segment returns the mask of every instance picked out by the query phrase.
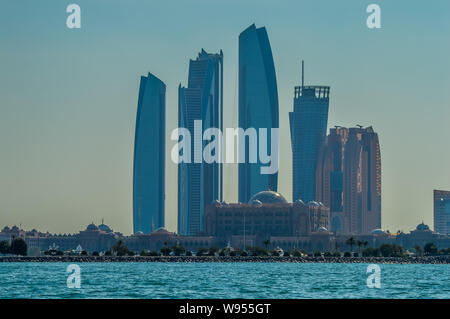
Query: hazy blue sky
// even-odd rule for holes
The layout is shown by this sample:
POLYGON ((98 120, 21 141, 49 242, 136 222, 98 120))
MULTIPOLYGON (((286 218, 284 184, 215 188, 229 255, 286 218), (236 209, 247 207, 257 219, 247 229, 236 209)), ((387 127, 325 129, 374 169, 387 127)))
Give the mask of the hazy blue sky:
MULTIPOLYGON (((170 161, 170 133, 177 124, 177 86, 187 82, 188 62, 203 48, 209 52, 224 51, 224 96, 225 127, 237 127, 237 76, 238 36, 248 25, 266 26, 273 52, 278 84, 281 135, 279 182, 279 191, 291 201, 291 156, 288 115, 292 108, 294 86, 300 84, 300 60, 305 59, 305 84, 331 85, 329 126, 372 125, 379 135, 382 159, 382 227, 391 230, 410 230, 423 220, 432 227, 432 189, 450 189, 450 1, 334 1, 196 0, 170 1, 62 0, 44 1, 0 0, 0 226, 22 223, 23 227, 61 233, 78 231, 91 222, 100 223, 102 218, 116 230, 129 234, 132 230, 132 166, 135 120, 140 76, 150 71, 167 84, 167 129, 166 224, 168 229, 176 230, 177 166, 170 161), (381 6, 382 29, 371 30, 366 27, 366 6, 374 2, 381 6), (81 8, 82 27, 78 31, 66 28, 66 6, 76 2, 81 8)), ((225 200, 231 202, 237 200, 237 169, 232 165, 225 165, 225 200)))

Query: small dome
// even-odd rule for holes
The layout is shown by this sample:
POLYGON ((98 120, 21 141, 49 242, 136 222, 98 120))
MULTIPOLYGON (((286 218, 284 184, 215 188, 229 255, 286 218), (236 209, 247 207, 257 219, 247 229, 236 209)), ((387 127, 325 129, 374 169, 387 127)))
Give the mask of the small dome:
POLYGON ((308 202, 307 206, 308 205, 309 206, 313 206, 318 207, 321 205, 317 202, 315 201, 312 201, 308 202))
POLYGON ((317 231, 318 232, 328 232, 328 230, 324 227, 322 226, 318 228, 317 231))
POLYGON ((370 233, 376 235, 382 234, 386 234, 386 232, 381 229, 375 229, 370 232, 370 233))
POLYGON ((93 223, 92 223, 88 225, 86 229, 87 230, 91 231, 96 230, 98 230, 98 227, 93 223))
POLYGON ((255 199, 251 201, 250 204, 260 206, 258 205, 262 205, 262 202, 259 200, 255 199))
POLYGON ((417 230, 423 231, 425 230, 429 230, 429 226, 425 224, 423 222, 417 226, 416 229, 417 230))
POLYGON ((139 231, 134 234, 136 235, 143 235, 145 234, 141 231, 139 231))
POLYGON ((299 199, 295 201, 295 204, 303 206, 306 204, 300 199, 299 199))
POLYGON ((157 229, 153 232, 156 233, 170 233, 163 227, 161 227, 157 229))
POLYGON ((280 194, 276 192, 272 191, 262 191, 258 193, 252 196, 252 197, 249 201, 250 205, 253 201, 257 200, 264 204, 265 203, 287 203, 287 200, 280 194))
POLYGON ((103 224, 101 224, 97 227, 102 231, 109 232, 107 233, 112 232, 112 229, 108 226, 106 226, 108 225, 101 223, 103 224))

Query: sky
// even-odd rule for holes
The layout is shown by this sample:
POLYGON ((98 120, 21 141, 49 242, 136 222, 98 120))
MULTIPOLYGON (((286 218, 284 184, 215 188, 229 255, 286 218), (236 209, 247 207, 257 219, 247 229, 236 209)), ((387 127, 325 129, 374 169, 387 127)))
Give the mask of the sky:
MULTIPOLYGON (((0 0, 0 226, 21 224, 23 228, 60 233, 76 233, 92 222, 99 224, 102 219, 115 230, 127 234, 132 233, 132 177, 134 134, 140 76, 151 72, 166 83, 167 130, 166 169, 166 229, 177 231, 177 165, 171 162, 170 152, 175 142, 170 140, 170 134, 177 125, 178 84, 187 85, 189 59, 194 59, 202 48, 211 53, 224 52, 224 127, 237 127, 238 101, 238 34, 253 23, 267 29, 274 59, 278 88, 280 123, 280 162, 278 191, 290 201, 292 196, 292 169, 288 114, 293 109, 293 88, 301 82, 300 61, 305 59, 305 85, 330 85, 331 91, 328 126, 372 126, 379 135, 382 161, 382 228, 394 231, 409 231, 422 221, 433 227, 433 189, 450 189, 450 2, 443 0, 427 1, 241 0, 166 0, 162 1, 114 0, 0 0), (81 7, 81 29, 68 29, 66 7, 73 2, 81 7), (381 29, 368 29, 366 8, 372 2, 381 7, 381 29)), ((224 199, 228 202, 237 201, 237 167, 232 164, 224 164, 224 199)))

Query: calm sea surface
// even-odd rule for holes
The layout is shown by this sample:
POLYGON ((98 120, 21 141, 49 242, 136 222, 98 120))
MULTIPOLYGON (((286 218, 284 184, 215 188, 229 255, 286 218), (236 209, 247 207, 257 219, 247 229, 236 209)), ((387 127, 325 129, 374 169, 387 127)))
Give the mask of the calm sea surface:
POLYGON ((80 263, 81 275, 81 288, 67 288, 67 279, 69 275, 66 270, 69 263, 0 263, 0 298, 450 298, 450 265, 393 265, 381 264, 381 288, 368 288, 366 284, 367 278, 367 264, 271 263, 80 263))

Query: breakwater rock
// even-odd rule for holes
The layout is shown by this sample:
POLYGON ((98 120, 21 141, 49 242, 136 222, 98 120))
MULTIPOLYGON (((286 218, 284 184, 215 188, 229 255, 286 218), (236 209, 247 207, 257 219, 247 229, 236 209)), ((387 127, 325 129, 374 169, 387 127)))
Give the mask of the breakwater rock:
POLYGON ((181 262, 188 263, 201 262, 205 263, 228 262, 280 262, 303 263, 372 263, 395 264, 450 264, 450 255, 445 255, 441 256, 429 256, 407 257, 287 257, 265 256, 260 257, 256 256, 44 256, 40 257, 26 256, 0 256, 0 262, 66 262, 70 263, 91 262, 181 262))

